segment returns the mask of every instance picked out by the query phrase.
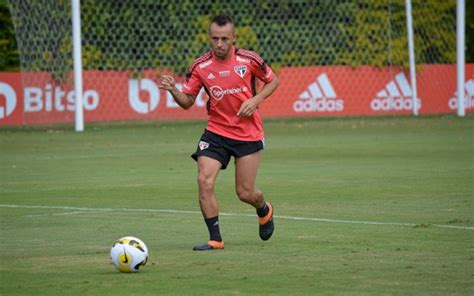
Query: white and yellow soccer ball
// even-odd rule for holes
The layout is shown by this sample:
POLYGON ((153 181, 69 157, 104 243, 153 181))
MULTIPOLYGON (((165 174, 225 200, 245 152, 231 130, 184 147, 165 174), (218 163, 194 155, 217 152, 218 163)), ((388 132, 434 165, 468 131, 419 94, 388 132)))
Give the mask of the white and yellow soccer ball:
POLYGON ((110 252, 110 255, 112 263, 119 271, 127 273, 134 272, 138 272, 141 266, 145 266, 148 260, 148 249, 143 241, 135 237, 127 236, 128 237, 123 237, 114 242, 110 252))

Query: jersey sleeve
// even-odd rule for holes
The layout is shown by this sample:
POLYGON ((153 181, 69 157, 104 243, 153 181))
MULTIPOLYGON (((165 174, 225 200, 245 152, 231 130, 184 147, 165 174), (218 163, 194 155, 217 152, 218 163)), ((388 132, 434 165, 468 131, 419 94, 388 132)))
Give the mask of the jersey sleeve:
POLYGON ((190 69, 186 75, 185 81, 183 84, 182 92, 190 95, 197 96, 199 93, 203 85, 201 80, 195 68, 191 69, 190 69))
POLYGON ((274 74, 270 66, 260 58, 259 60, 252 60, 253 67, 252 68, 252 72, 257 78, 265 83, 268 83, 272 81, 274 77, 274 74))

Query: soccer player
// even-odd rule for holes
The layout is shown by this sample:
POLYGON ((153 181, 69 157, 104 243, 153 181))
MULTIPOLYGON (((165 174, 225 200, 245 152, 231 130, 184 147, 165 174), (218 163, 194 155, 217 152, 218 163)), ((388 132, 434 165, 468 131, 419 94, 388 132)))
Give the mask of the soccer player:
POLYGON ((207 103, 208 123, 192 157, 197 161, 198 173, 197 181, 198 185, 200 207, 210 235, 209 242, 193 247, 197 251, 223 249, 224 245, 219 228, 219 213, 215 190, 216 179, 220 171, 226 168, 232 156, 235 160, 235 191, 240 200, 253 206, 256 210, 259 221, 259 235, 262 240, 268 240, 274 232, 273 207, 265 199, 262 191, 254 186, 261 157, 260 151, 264 148, 264 133, 261 116, 258 111, 259 105, 276 90, 279 80, 270 68, 259 55, 254 52, 234 47, 236 37, 232 17, 226 14, 220 14, 212 19, 208 33, 212 49, 198 58, 190 65, 181 91, 176 88, 174 78, 167 75, 162 75, 160 88, 169 91, 178 105, 187 110, 194 104, 196 97, 203 87, 210 97, 207 103), (265 83, 260 92, 256 92, 256 78, 265 83))

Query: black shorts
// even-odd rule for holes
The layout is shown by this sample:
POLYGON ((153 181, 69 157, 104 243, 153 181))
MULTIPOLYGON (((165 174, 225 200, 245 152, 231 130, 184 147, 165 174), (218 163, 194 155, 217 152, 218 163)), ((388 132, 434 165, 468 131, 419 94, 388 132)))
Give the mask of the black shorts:
POLYGON ((236 158, 252 154, 263 149, 264 145, 263 141, 240 141, 221 136, 205 129, 203 136, 202 134, 195 153, 190 156, 197 161, 199 156, 206 156, 219 161, 222 165, 221 170, 225 170, 232 156, 236 158))

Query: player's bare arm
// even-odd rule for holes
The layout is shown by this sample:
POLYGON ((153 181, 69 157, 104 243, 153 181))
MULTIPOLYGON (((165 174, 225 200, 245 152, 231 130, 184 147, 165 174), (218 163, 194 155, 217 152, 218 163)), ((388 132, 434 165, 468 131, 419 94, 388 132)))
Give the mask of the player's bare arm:
POLYGON ((265 84, 261 91, 255 96, 243 102, 236 116, 246 117, 251 116, 256 110, 260 104, 276 90, 280 82, 278 78, 275 75, 273 79, 270 83, 265 84))
POLYGON ((186 94, 178 90, 175 85, 175 81, 173 77, 168 75, 163 75, 161 79, 161 83, 158 88, 164 89, 170 92, 177 104, 182 108, 186 110, 188 109, 194 104, 196 97, 188 94, 186 94))

